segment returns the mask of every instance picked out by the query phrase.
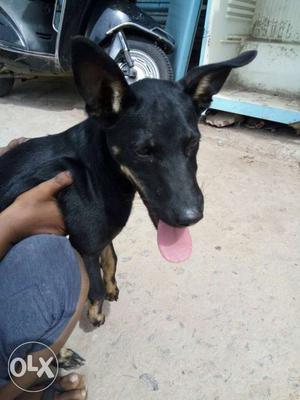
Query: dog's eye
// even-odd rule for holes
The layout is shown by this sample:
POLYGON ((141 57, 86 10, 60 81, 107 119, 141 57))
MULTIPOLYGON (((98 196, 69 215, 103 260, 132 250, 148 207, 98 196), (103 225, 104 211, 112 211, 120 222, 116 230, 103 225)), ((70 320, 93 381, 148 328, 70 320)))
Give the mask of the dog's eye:
POLYGON ((194 138, 190 140, 189 141, 186 147, 185 151, 187 156, 191 156, 192 155, 196 152, 198 151, 200 139, 198 138, 194 138))

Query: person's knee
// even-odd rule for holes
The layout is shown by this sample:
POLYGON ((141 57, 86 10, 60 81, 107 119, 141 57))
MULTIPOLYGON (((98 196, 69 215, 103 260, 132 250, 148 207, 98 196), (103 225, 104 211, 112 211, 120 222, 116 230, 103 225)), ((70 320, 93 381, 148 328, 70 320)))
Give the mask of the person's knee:
POLYGON ((43 234, 30 237, 18 243, 12 250, 9 256, 10 262, 18 266, 22 270, 22 274, 26 274, 26 269, 32 280, 33 275, 37 275, 44 281, 45 277, 50 280, 53 276, 53 282, 59 284, 62 278, 66 287, 71 287, 77 276, 80 280, 81 292, 87 296, 89 288, 89 280, 83 260, 79 253, 71 246, 70 242, 67 238, 60 236, 43 234))
POLYGON ((30 264, 38 265, 40 271, 46 274, 55 274, 55 272, 60 272, 62 268, 66 271, 66 270, 74 267, 78 268, 79 264, 78 258, 76 257, 75 252, 67 238, 61 236, 51 235, 37 235, 28 238, 17 244, 15 250, 19 255, 23 256, 26 261, 30 260, 30 264))
POLYGON ((68 258, 73 256, 73 251, 71 246, 69 240, 64 237, 53 235, 42 234, 44 235, 37 235, 29 237, 23 240, 18 243, 13 247, 8 255, 8 257, 15 259, 22 258, 23 260, 23 264, 30 260, 30 265, 34 262, 40 264, 40 268, 45 268, 48 264, 55 265, 60 264, 61 260, 68 258))
POLYGON ((4 262, 9 264, 11 268, 8 270, 14 270, 17 280, 29 282, 33 285, 37 284, 47 299, 52 298, 53 303, 55 298, 60 298, 63 303, 69 303, 68 299, 73 299, 74 302, 81 292, 82 288, 86 291, 86 280, 83 272, 82 261, 72 247, 68 239, 64 237, 52 235, 37 235, 28 238, 18 243, 8 255, 4 262))

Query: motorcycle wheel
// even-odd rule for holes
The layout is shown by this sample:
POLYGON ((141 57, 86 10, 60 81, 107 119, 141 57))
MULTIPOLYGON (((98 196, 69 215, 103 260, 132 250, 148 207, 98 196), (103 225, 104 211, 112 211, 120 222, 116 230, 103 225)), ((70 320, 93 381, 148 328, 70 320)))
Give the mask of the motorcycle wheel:
POLYGON ((11 91, 13 87, 15 80, 14 75, 12 72, 6 73, 6 72, 4 73, 0 73, 0 97, 3 97, 9 94, 11 91))
MULTIPOLYGON (((137 37, 127 38, 127 40, 130 50, 130 54, 134 64, 134 69, 136 74, 136 78, 126 77, 129 84, 131 84, 139 80, 147 78, 169 80, 173 80, 173 70, 169 58, 163 50, 154 44, 142 38, 137 37)), ((125 73, 126 76, 127 66, 126 61, 122 59, 118 63, 120 67, 125 73)))

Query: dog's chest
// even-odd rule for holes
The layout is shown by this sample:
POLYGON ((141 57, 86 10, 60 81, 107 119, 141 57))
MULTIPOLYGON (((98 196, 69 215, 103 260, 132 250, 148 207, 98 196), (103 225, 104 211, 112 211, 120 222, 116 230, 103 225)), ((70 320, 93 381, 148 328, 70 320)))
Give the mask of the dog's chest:
POLYGON ((126 183, 120 183, 112 188, 104 195, 103 200, 104 204, 105 204, 103 217, 106 222, 108 231, 114 236, 119 233, 121 229, 125 226, 131 212, 134 195, 134 191, 131 186, 126 183))
POLYGON ((73 243, 78 250, 86 254, 100 253, 102 249, 115 238, 125 225, 129 217, 131 210, 135 191, 130 183, 125 179, 121 177, 117 179, 108 179, 106 184, 96 185, 90 186, 85 188, 86 197, 78 196, 75 205, 74 198, 69 202, 72 210, 69 214, 68 222, 68 226, 71 233, 73 243))

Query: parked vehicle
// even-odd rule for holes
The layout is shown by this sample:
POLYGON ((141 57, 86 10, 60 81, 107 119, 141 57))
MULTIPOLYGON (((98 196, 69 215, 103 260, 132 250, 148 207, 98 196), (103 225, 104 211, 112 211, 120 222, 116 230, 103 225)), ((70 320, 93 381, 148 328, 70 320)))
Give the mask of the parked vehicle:
POLYGON ((71 73, 71 65, 70 48, 71 38, 76 35, 83 35, 94 41, 105 49, 112 58, 116 60, 130 83, 145 78, 173 79, 173 71, 168 56, 174 49, 175 44, 173 38, 156 23, 154 19, 146 14, 130 0, 0 0, 0 79, 0 96, 5 96, 12 90, 15 77, 27 78, 31 76, 54 75, 67 75, 71 73))

